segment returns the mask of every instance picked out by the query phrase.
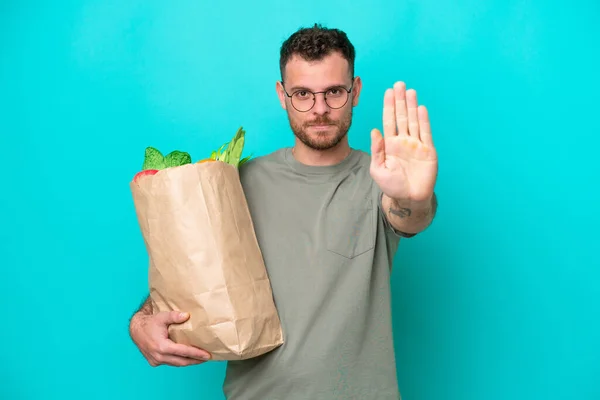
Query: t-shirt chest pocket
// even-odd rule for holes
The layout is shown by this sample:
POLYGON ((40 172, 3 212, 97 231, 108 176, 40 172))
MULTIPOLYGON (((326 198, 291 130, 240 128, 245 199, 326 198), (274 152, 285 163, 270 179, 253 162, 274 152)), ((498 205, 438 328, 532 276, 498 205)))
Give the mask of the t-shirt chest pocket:
POLYGON ((356 203, 335 201, 329 204, 325 211, 326 226, 325 224, 326 246, 327 250, 347 258, 353 258, 362 254, 374 248, 375 244, 374 219, 373 216, 374 210, 373 201, 369 198, 365 198, 362 202, 356 203))

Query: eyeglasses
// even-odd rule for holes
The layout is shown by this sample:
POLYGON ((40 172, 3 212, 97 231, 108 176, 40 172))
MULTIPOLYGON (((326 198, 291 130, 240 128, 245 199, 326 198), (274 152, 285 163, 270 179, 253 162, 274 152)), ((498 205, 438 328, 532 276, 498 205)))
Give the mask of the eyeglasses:
MULTIPOLYGON (((353 83, 349 90, 342 86, 334 86, 325 91, 318 92, 314 92, 303 89, 298 90, 290 95, 283 87, 286 95, 291 98, 291 102, 293 107, 300 112, 306 112, 312 109, 316 102, 316 95, 322 93, 324 94, 324 99, 329 108, 336 109, 342 108, 346 104, 353 89, 353 83)), ((281 81, 282 86, 285 84, 281 81)))

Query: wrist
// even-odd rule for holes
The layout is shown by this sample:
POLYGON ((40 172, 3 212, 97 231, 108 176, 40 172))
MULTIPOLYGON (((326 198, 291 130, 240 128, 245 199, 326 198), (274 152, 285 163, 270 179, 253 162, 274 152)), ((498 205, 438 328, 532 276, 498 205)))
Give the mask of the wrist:
POLYGON ((386 211, 388 220, 396 230, 406 233, 415 234, 427 228, 433 220, 437 207, 437 199, 434 192, 429 198, 423 200, 405 199, 394 199, 387 196, 384 196, 382 205, 386 211))
POLYGON ((390 198, 392 206, 398 209, 407 209, 412 211, 410 212, 420 211, 424 211, 428 210, 432 208, 433 200, 434 195, 432 195, 426 199, 422 200, 404 199, 400 199, 390 198))

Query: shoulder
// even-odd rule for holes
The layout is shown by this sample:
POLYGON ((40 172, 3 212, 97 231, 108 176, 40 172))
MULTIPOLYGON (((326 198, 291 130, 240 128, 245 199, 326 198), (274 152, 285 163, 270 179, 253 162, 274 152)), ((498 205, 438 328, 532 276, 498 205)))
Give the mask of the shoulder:
POLYGON ((371 159, 371 157, 370 153, 360 149, 354 149, 352 150, 358 154, 358 160, 359 158, 358 164, 362 167, 366 166, 370 168, 371 159))
POLYGON ((370 186, 373 182, 370 173, 371 158, 370 154, 362 150, 358 149, 353 149, 353 154, 354 160, 351 164, 350 169, 350 173, 360 178, 362 183, 370 186))
POLYGON ((268 166, 270 164, 279 163, 282 157, 283 151, 286 149, 282 148, 269 153, 264 155, 254 157, 249 160, 241 166, 239 168, 240 172, 250 172, 260 168, 268 166))
POLYGON ((275 165, 280 165, 283 155, 284 147, 267 154, 251 158, 251 159, 239 167, 240 179, 245 180, 252 179, 257 176, 259 176, 269 169, 275 165))

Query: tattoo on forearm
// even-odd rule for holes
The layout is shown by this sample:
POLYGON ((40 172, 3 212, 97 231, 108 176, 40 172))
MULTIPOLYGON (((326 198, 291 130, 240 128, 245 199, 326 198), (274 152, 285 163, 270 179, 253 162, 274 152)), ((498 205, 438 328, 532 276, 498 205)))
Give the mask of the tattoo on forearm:
POLYGON ((389 213, 397 216, 401 218, 410 217, 412 213, 412 210, 408 208, 393 209, 391 206, 389 209, 389 213))
POLYGON ((417 215, 413 215, 414 213, 412 209, 403 207, 399 208, 394 208, 395 204, 391 204, 388 211, 390 215, 394 215, 400 218, 405 218, 409 217, 414 216, 414 218, 428 217, 432 217, 436 214, 437 208, 438 203, 436 194, 434 193, 432 201, 431 207, 426 210, 422 211, 419 210, 417 215))

